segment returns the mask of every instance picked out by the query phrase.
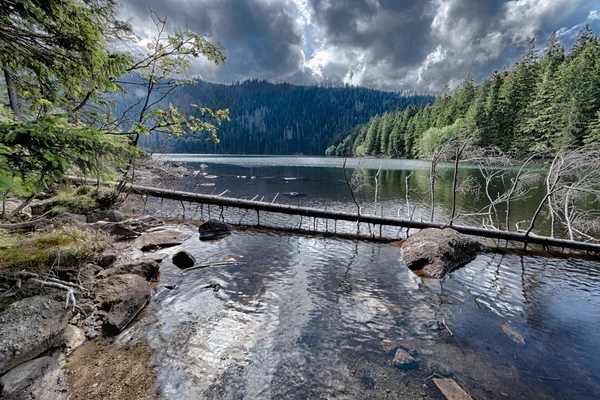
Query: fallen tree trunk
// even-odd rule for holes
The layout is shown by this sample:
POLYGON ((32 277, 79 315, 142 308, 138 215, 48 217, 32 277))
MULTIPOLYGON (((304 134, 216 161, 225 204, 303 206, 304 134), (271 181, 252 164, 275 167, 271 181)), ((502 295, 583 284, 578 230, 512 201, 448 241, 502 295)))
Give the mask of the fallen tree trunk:
MULTIPOLYGON (((447 224, 384 217, 372 215, 356 214, 338 211, 332 211, 306 207, 276 204, 265 202, 232 198, 157 188, 131 184, 127 184, 126 188, 130 193, 172 200, 237 208, 309 217, 398 227, 414 229, 439 228, 446 228, 447 224)), ((521 242, 527 244, 533 244, 600 253, 600 244, 552 238, 530 234, 457 225, 452 225, 452 229, 465 234, 487 238, 521 242)), ((80 182, 79 178, 71 178, 71 180, 80 182)), ((115 185, 115 181, 105 183, 115 185)))

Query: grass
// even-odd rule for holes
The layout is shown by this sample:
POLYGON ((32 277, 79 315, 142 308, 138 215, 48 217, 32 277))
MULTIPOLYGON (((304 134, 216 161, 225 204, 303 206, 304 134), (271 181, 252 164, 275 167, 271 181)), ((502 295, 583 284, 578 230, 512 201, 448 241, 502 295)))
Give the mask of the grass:
POLYGON ((118 194, 114 189, 102 187, 85 186, 81 186, 74 190, 68 188, 63 190, 55 197, 56 205, 52 209, 53 214, 59 214, 67 211, 80 214, 85 214, 97 209, 107 209, 113 206, 118 199, 118 194))
POLYGON ((65 226, 50 232, 40 232, 27 234, 0 232, 0 271, 16 271, 25 270, 38 273, 43 272, 51 268, 63 268, 74 267, 94 260, 110 243, 109 236, 103 232, 82 230, 72 226, 65 226))

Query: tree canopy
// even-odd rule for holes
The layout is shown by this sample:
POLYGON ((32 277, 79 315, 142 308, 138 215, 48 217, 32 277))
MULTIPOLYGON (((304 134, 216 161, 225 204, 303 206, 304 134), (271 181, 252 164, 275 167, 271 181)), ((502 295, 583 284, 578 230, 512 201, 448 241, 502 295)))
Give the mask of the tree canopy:
MULTIPOLYGON (((585 144, 600 144, 600 43, 588 25, 582 29, 570 51, 566 52, 560 43, 557 34, 553 33, 540 53, 532 39, 518 62, 502 71, 496 71, 477 86, 473 77, 469 75, 453 93, 439 95, 432 105, 423 105, 417 110, 409 113, 401 111, 383 114, 372 119, 364 126, 357 127, 346 137, 342 137, 332 143, 330 149, 339 149, 339 143, 351 142, 354 155, 383 155, 395 157, 428 157, 427 151, 431 146, 456 137, 468 137, 475 146, 482 147, 494 146, 514 156, 521 156, 534 152, 544 152, 555 153, 566 146, 581 146, 585 144), (377 132, 383 137, 377 138, 374 133, 381 125, 387 128, 377 132), (366 128, 367 135, 361 135, 366 128)), ((330 150, 329 154, 346 155, 330 150)))
POLYGON ((184 113, 170 105, 162 110, 155 98, 166 99, 176 87, 195 83, 191 79, 172 79, 173 75, 183 76, 189 67, 191 58, 202 57, 219 64, 225 61, 221 49, 202 36, 188 30, 170 33, 166 20, 151 10, 150 15, 156 27, 156 36, 150 39, 145 50, 140 47, 130 25, 118 19, 118 3, 112 0, 0 0, 0 66, 3 72, 0 95, 0 190, 5 194, 10 190, 34 194, 46 184, 58 182, 68 172, 79 172, 101 177, 128 164, 140 152, 135 148, 140 135, 156 131, 177 135, 189 132, 207 131, 211 140, 217 140, 217 126, 228 117, 228 110, 213 110, 196 105, 194 113, 184 113), (112 112, 116 94, 141 87, 145 90, 140 102, 144 106, 133 115, 127 112, 116 117, 112 112), (125 52, 126 44, 135 50, 125 52))

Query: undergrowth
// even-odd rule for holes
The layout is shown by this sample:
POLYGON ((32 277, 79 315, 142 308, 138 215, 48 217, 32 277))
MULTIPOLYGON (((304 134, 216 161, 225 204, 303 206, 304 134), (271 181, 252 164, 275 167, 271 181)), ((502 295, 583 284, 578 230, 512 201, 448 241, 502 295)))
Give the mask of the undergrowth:
POLYGON ((118 199, 118 195, 117 191, 111 188, 87 186, 81 186, 74 190, 67 188, 62 190, 55 198, 56 205, 52 209, 53 214, 59 214, 65 212, 70 212, 80 214, 85 214, 97 209, 108 209, 114 206, 118 199))
POLYGON ((92 261, 110 244, 109 236, 104 232, 83 230, 72 226, 65 226, 50 232, 40 232, 28 234, 0 232, 0 271, 10 271, 25 270, 40 273, 52 268, 63 268, 72 267, 92 261))

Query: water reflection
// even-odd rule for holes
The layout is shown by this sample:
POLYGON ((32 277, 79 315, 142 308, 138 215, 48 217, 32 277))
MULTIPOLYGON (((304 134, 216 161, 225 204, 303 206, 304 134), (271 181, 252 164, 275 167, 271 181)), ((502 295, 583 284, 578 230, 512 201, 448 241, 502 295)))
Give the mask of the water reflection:
POLYGON ((307 236, 270 234, 248 231, 235 233, 219 242, 201 242, 193 237, 182 246, 199 260, 243 259, 245 263, 182 273, 167 260, 161 264, 161 285, 179 285, 176 291, 163 291, 155 297, 145 319, 121 338, 146 337, 154 348, 160 387, 165 399, 206 398, 298 399, 311 398, 442 398, 429 377, 434 374, 453 378, 475 398, 556 399, 598 398, 600 394, 600 337, 596 334, 600 328, 600 276, 597 263, 578 260, 554 260, 514 255, 485 254, 441 281, 419 279, 398 260, 399 248, 392 245, 307 236), (405 371, 391 365, 396 348, 407 350, 417 361, 417 369, 405 371), (220 283, 219 293, 206 288, 209 283, 220 283), (516 341, 506 331, 522 335, 523 342, 516 341), (454 333, 452 337, 442 322, 454 333))
MULTIPOLYGON (((167 155, 166 159, 187 161, 188 165, 199 170, 202 164, 206 165, 202 172, 180 181, 165 182, 166 186, 207 194, 219 194, 227 190, 226 196, 275 202, 283 204, 298 205, 357 212, 342 169, 343 160, 339 159, 312 157, 234 157, 167 155)), ((364 213, 406 218, 411 214, 414 219, 428 221, 430 217, 429 180, 429 163, 417 160, 350 159, 348 177, 357 167, 363 177, 365 184, 356 196, 364 213), (377 185, 374 180, 380 166, 382 168, 377 177, 377 185), (409 207, 407 207, 407 183, 409 207)), ((455 223, 480 226, 487 215, 480 214, 490 204, 484 189, 484 179, 477 168, 466 165, 459 170, 459 181, 469 180, 480 189, 479 193, 459 193, 457 197, 457 214, 461 215, 455 223)), ((440 166, 436 186, 436 204, 435 221, 446 222, 450 220, 453 185, 452 180, 453 174, 452 165, 440 166)), ((517 222, 530 220, 544 194, 543 185, 537 185, 528 194, 526 198, 512 203, 509 225, 513 231, 517 222)), ((495 182, 490 188, 491 196, 496 197, 503 189, 503 184, 510 184, 510 171, 503 181, 495 182)), ((505 204, 500 204, 497 208, 500 228, 505 228, 505 204)), ((549 229, 546 221, 540 219, 537 234, 549 234, 549 229)))

